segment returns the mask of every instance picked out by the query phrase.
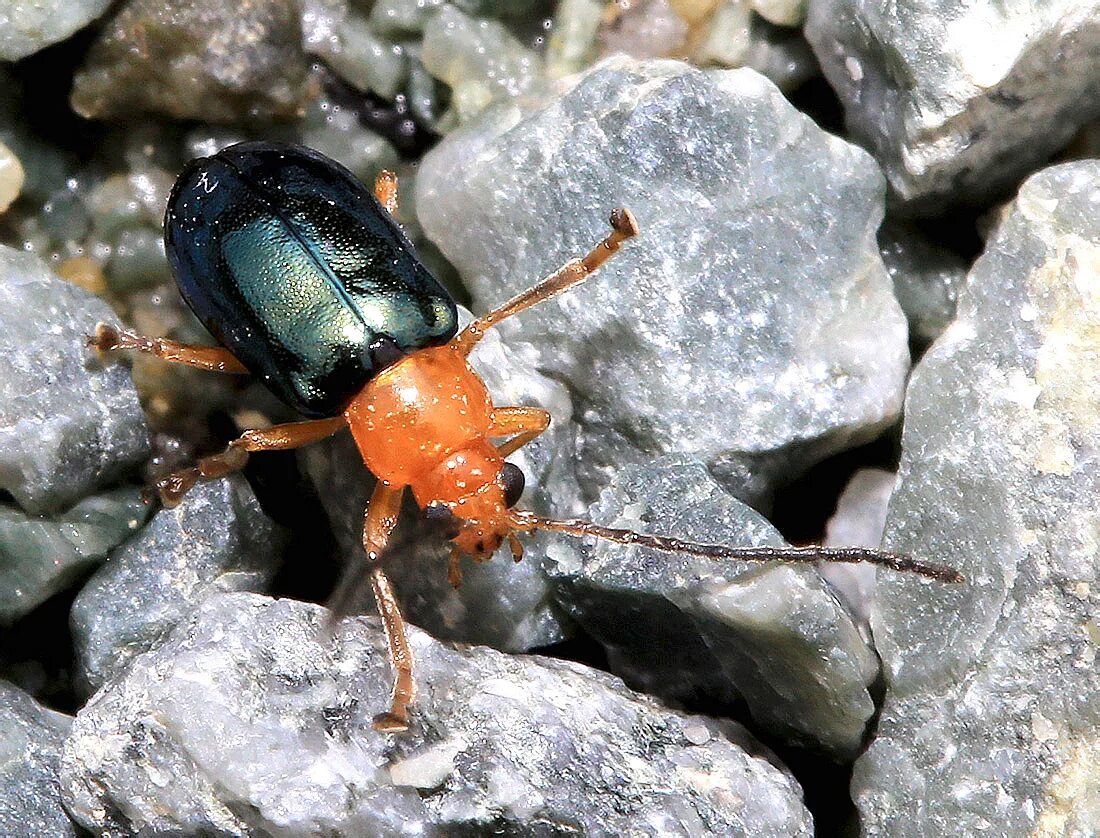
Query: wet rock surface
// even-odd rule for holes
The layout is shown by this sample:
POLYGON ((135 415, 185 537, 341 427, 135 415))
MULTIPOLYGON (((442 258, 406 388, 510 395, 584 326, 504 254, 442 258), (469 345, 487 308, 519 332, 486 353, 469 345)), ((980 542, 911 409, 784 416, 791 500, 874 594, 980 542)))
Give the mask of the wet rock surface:
POLYGON ((894 836, 963 833, 1087 835, 1100 818, 1095 776, 1100 679, 1096 665, 1096 588, 1100 429, 1100 186, 1100 163, 1090 161, 1049 168, 1028 180, 969 277, 957 319, 916 369, 909 393, 900 477, 886 529, 886 545, 953 564, 967 575, 967 584, 950 587, 881 575, 872 622, 889 685, 875 740, 856 766, 853 788, 865 834, 894 836))
POLYGON ((47 836, 65 838, 78 836, 79 832, 62 807, 58 778, 58 770, 63 742, 72 722, 71 718, 44 708, 22 691, 0 680, 0 832, 7 836, 47 836))
POLYGON ((479 309, 487 308, 592 247, 606 232, 606 214, 620 204, 635 212, 643 233, 586 285, 501 325, 507 343, 534 347, 539 366, 568 384, 575 400, 582 488, 591 496, 617 464, 645 461, 662 452, 687 452, 715 467, 740 496, 764 503, 777 483, 832 451, 874 435, 897 416, 908 359, 903 318, 892 295, 873 238, 881 217, 882 181, 865 153, 822 132, 789 105, 769 82, 748 69, 704 74, 677 63, 642 63, 613 58, 588 73, 570 92, 528 112, 510 108, 450 136, 425 157, 417 183, 420 221, 428 235, 461 272, 479 309))
POLYGON ((902 0, 885 6, 876 0, 821 0, 810 4, 806 32, 825 74, 844 105, 849 131, 875 153, 898 199, 915 211, 934 214, 946 198, 970 202, 986 201, 1041 164, 1100 113, 1100 5, 1094 0, 1052 0, 1048 2, 1003 4, 981 0, 902 0))
POLYGON ((448 834, 497 831, 520 835, 579 833, 593 835, 639 834, 809 835, 812 827, 795 782, 764 759, 752 756, 724 735, 724 726, 706 718, 673 713, 624 688, 617 679, 565 662, 503 655, 486 649, 455 650, 415 631, 412 639, 418 663, 419 701, 411 733, 398 737, 372 732, 369 719, 389 698, 384 637, 374 621, 346 621, 333 639, 324 634, 320 607, 236 593, 209 597, 166 644, 137 660, 125 679, 98 693, 79 715, 65 747, 61 774, 66 804, 82 824, 103 836, 211 832, 222 834, 448 834))
MULTIPOLYGON (((843 759, 856 754, 874 706, 867 689, 879 672, 874 651, 814 568, 710 560, 606 543, 589 546, 562 538, 547 548, 547 571, 557 584, 556 595, 569 614, 606 648, 611 668, 633 687, 678 701, 710 700, 728 704, 740 696, 759 725, 787 740, 823 750, 843 759)), ((743 546, 783 545, 781 537, 760 515, 729 496, 709 476, 702 465, 687 458, 671 456, 622 471, 588 516, 605 525, 686 538, 704 543, 743 546)))
POLYGON ((84 343, 99 321, 113 319, 114 315, 102 301, 53 275, 38 257, 0 245, 0 310, 4 311, 0 340, 0 354, 5 359, 0 377, 0 488, 10 494, 20 509, 33 514, 58 512, 94 490, 116 481, 149 455, 149 442, 143 414, 127 371, 120 366, 101 367, 84 343))
POLYGON ((262 591, 278 569, 283 541, 281 531, 265 516, 248 484, 240 476, 198 485, 188 493, 180 507, 160 510, 139 535, 120 549, 88 580, 73 604, 71 620, 77 652, 79 679, 89 694, 125 668, 133 658, 162 641, 177 622, 189 616, 203 599, 217 591, 262 591))

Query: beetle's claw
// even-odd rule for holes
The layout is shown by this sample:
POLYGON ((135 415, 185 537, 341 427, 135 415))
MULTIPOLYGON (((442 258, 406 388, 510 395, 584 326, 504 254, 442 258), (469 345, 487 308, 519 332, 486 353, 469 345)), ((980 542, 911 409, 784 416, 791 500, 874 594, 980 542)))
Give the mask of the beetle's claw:
POLYGON ((384 712, 375 716, 372 721, 372 728, 377 731, 381 732, 394 733, 406 731, 409 727, 409 723, 407 717, 403 715, 400 716, 392 712, 384 712))
POLYGON ((89 348, 101 351, 109 351, 117 348, 119 344, 119 333, 117 329, 105 323, 101 322, 97 324, 94 334, 86 336, 86 344, 89 348))
POLYGON ((628 238, 636 236, 640 231, 636 218, 630 210, 625 208, 620 207, 612 211, 610 218, 610 223, 614 230, 624 237, 628 238))

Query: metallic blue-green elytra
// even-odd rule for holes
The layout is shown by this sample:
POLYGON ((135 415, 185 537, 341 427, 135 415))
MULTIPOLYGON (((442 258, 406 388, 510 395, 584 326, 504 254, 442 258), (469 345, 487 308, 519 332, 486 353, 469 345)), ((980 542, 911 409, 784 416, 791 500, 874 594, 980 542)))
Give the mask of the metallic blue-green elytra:
POLYGON ((448 341, 457 331, 457 309, 449 294, 418 260, 407 238, 370 190, 341 165, 313 150, 291 144, 247 141, 190 162, 179 176, 169 199, 165 221, 166 252, 183 297, 208 330, 283 401, 309 417, 335 416, 375 373, 402 354, 448 341))

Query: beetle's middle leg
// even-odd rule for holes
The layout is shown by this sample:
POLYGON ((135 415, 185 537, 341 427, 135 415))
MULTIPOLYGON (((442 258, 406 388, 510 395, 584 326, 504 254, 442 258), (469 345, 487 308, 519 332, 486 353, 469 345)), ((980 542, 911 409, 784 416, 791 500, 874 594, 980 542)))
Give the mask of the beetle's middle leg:
POLYGON ((88 346, 100 351, 131 350, 149 354, 167 362, 178 363, 205 370, 246 375, 249 371, 234 355, 224 348, 184 344, 163 338, 153 338, 118 329, 105 323, 98 323, 94 334, 87 338, 88 346))
POLYGON ((546 430, 550 424, 551 416, 546 410, 534 407, 503 407, 493 409, 488 436, 493 437, 512 436, 509 440, 497 447, 500 455, 505 458, 530 442, 546 430))
POLYGON ((451 345, 468 355, 487 330, 503 320, 556 295, 583 281, 609 258, 616 253, 624 242, 637 235, 639 230, 636 220, 631 212, 623 207, 613 211, 610 216, 612 231, 582 258, 572 260, 527 290, 516 296, 500 307, 474 320, 451 341, 451 345))
POLYGON ((316 442, 334 434, 347 425, 343 416, 332 418, 283 424, 264 429, 246 431, 239 437, 231 441, 224 452, 199 459, 194 466, 176 471, 156 482, 156 488, 163 504, 168 508, 178 505, 188 490, 200 480, 218 479, 244 467, 251 452, 294 449, 316 442))

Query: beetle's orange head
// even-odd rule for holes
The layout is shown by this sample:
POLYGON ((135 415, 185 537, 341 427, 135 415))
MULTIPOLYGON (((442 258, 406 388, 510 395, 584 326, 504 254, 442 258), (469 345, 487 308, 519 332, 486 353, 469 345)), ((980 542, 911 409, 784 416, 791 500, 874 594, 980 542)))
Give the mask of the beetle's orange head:
POLYGON ((450 530, 447 534, 461 552, 477 558, 487 558, 493 555, 514 527, 510 507, 518 501, 524 486, 523 474, 515 465, 505 462, 491 445, 483 443, 453 453, 430 473, 427 479, 415 487, 418 501, 426 509, 428 516, 450 530))

